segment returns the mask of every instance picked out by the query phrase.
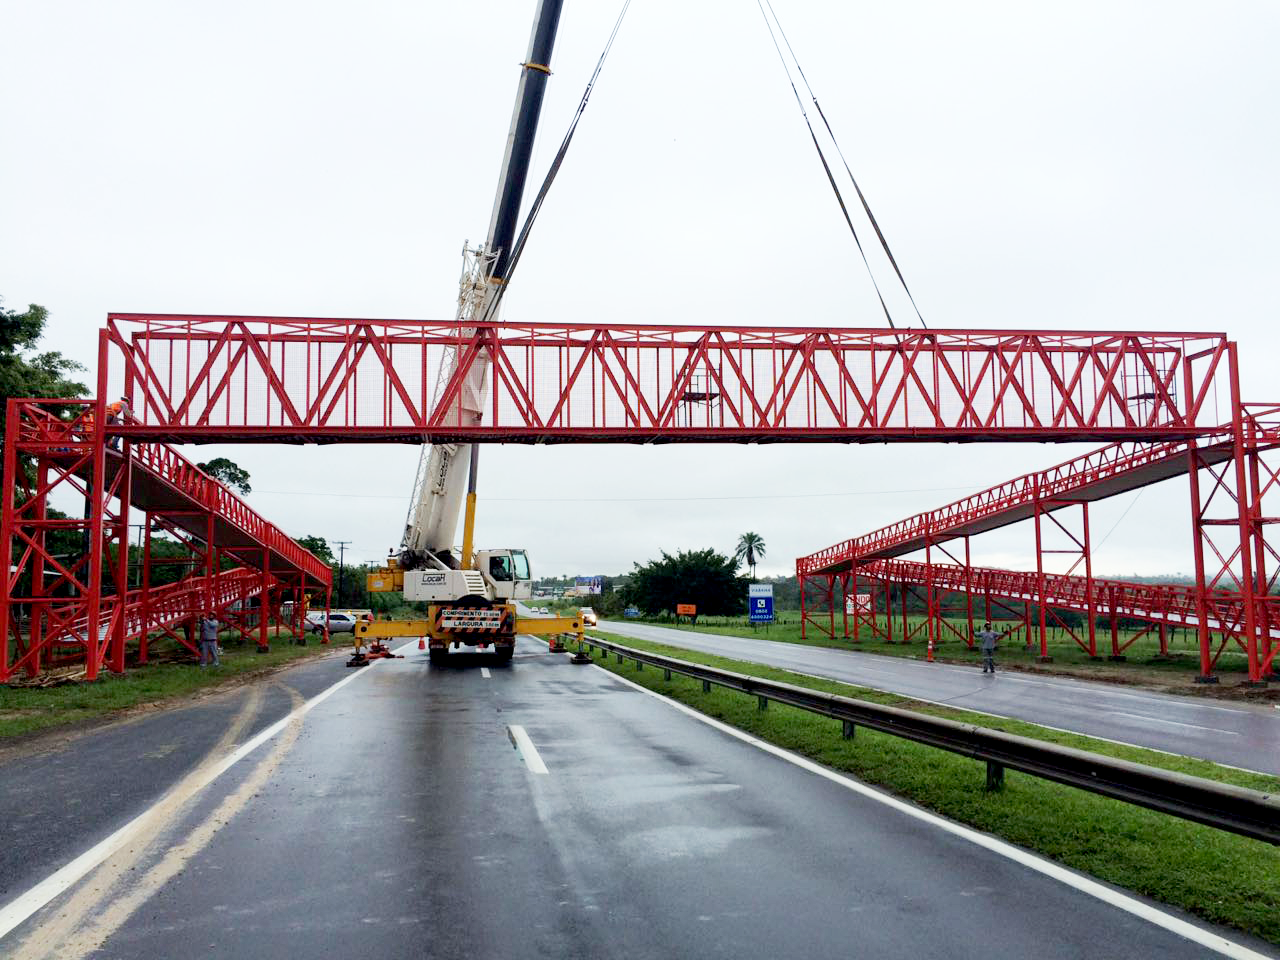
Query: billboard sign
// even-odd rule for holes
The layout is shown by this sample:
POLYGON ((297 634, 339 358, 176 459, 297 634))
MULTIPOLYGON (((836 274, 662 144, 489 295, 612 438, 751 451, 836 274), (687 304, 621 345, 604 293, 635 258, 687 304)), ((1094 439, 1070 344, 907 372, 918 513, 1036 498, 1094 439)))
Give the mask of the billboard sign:
POLYGON ((603 579, 602 575, 592 577, 581 577, 575 578, 575 590, 578 596, 589 595, 598 595, 602 594, 603 579))
POLYGON ((749 584, 749 622, 756 623, 771 623, 774 619, 774 611, 773 584, 749 584))
POLYGON ((854 614, 858 613, 869 614, 874 613, 871 593, 858 593, 845 596, 845 609, 847 614, 854 614))

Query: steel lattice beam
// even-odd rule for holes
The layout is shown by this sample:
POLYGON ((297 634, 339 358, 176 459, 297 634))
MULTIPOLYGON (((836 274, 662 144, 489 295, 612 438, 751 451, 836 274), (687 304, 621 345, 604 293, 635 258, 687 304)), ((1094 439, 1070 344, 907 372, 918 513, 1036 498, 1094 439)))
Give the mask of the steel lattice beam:
POLYGON ((135 439, 310 442, 484 440, 509 442, 994 441, 1171 440, 1207 435, 1222 423, 1214 408, 1231 359, 1225 335, 1215 333, 942 331, 768 327, 687 327, 660 325, 488 324, 472 327, 450 322, 112 314, 102 336, 103 365, 131 399, 139 421, 117 432, 135 439), (454 399, 477 366, 489 371, 488 407, 480 422, 459 423, 454 399))

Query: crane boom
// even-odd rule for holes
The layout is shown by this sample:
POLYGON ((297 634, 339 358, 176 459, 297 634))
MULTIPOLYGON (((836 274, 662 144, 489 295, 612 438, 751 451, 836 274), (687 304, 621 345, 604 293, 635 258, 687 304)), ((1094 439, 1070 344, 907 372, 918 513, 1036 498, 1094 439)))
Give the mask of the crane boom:
MULTIPOLYGON (((476 322, 486 317, 507 278, 518 217, 527 178, 563 0, 538 0, 528 53, 522 69, 486 243, 477 250, 464 245, 464 268, 459 291, 457 320, 476 322)), ((474 487, 478 450, 471 444, 423 445, 400 554, 400 564, 406 571, 423 567, 448 568, 457 566, 452 550, 466 484, 464 470, 469 466, 474 487)), ((487 361, 476 362, 446 416, 446 422, 477 423, 483 418, 484 399, 487 392, 487 361)), ((436 383, 448 383, 459 358, 451 349, 441 363, 445 368, 436 383)))

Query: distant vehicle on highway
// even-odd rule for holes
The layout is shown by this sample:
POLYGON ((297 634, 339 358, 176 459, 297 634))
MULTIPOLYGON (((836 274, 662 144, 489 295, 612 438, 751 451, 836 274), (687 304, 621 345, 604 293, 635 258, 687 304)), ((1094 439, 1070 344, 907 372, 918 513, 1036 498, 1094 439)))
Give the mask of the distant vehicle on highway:
POLYGON ((598 618, 593 608, 589 607, 579 607, 579 614, 582 619, 584 626, 591 626, 593 627, 598 625, 598 618))
MULTIPOLYGON (((356 623, 362 616, 354 613, 331 611, 328 618, 328 630, 330 634, 339 633, 354 633, 356 623)), ((307 628, 314 634, 319 634, 325 629, 325 611, 309 611, 307 615, 307 628)))

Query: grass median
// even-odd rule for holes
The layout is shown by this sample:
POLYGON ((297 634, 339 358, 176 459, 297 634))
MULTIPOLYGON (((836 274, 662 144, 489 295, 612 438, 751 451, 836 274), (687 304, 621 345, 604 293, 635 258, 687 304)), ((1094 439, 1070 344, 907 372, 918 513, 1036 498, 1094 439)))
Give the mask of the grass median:
MULTIPOLYGON (((666 682, 661 671, 597 659, 607 669, 777 745, 881 787, 950 818, 985 831, 1108 882, 1280 945, 1280 848, 1008 770, 1003 791, 986 792, 984 763, 860 727, 854 740, 842 740, 840 722, 775 703, 759 712, 754 697, 716 687, 704 694, 699 681, 674 675, 666 682)), ((599 633, 613 642, 710 666, 899 707, 1272 793, 1280 792, 1280 778, 1043 728, 1032 724, 918 702, 903 697, 675 647, 599 633)))
MULTIPOLYGON (((294 645, 286 635, 272 638, 269 653, 259 654, 253 644, 221 646, 221 666, 201 668, 194 662, 161 661, 143 666, 129 667, 121 676, 104 671, 95 682, 77 682, 42 688, 0 687, 0 742, 55 727, 79 725, 138 706, 177 698, 275 669, 291 662, 347 647, 341 634, 328 646, 311 637, 305 646, 294 645)), ((164 648, 153 648, 157 656, 165 656, 164 648)))

